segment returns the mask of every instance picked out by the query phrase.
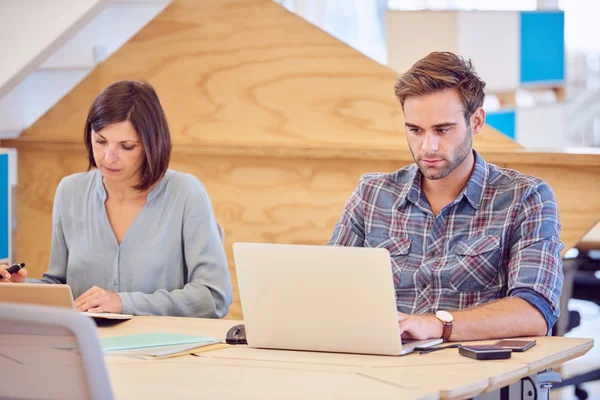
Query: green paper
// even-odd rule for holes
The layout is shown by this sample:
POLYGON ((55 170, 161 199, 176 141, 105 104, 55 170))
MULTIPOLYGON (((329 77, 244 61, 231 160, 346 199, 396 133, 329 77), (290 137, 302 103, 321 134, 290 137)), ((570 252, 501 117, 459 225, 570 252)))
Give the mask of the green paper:
POLYGON ((143 348, 152 347, 169 346, 194 343, 217 343, 220 341, 213 338, 201 336, 188 335, 165 333, 150 333, 148 334, 129 335, 104 338, 100 339, 101 344, 104 351, 110 351, 143 348))

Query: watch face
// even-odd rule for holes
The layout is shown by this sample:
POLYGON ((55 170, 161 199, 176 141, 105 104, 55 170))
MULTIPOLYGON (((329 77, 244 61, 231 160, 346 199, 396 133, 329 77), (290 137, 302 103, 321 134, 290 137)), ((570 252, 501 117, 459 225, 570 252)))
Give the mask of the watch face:
POLYGON ((436 313, 436 317, 444 322, 451 322, 453 321, 453 317, 449 312, 445 311, 437 311, 436 313))

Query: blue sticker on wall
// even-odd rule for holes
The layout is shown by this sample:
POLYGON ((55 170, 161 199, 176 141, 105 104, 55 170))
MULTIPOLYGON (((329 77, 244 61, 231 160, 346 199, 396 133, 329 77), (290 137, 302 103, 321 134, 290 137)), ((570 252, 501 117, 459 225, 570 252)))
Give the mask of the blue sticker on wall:
POLYGON ((9 189, 9 154, 0 154, 0 259, 7 259, 9 256, 9 240, 10 230, 9 199, 10 194, 9 189))
POLYGON ((533 12, 521 12, 521 47, 520 51, 521 61, 521 74, 520 79, 521 83, 538 83, 564 81, 565 75, 564 12, 560 11, 533 12))
POLYGON ((505 111, 491 112, 486 114, 486 123, 499 131, 510 138, 515 140, 516 136, 515 129, 515 110, 505 111))

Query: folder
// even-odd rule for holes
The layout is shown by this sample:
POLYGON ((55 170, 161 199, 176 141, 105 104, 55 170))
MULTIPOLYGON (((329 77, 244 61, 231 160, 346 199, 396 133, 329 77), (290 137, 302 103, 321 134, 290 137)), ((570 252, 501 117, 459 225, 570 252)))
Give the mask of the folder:
MULTIPOLYGON (((104 351, 108 352, 137 349, 159 349, 164 346, 163 351, 168 350, 166 347, 170 347, 176 350, 181 350, 183 346, 192 346, 192 348, 196 348, 220 342, 218 339, 202 336, 176 334, 159 332, 154 333, 131 335, 102 338, 100 341, 104 351)), ((147 351, 150 353, 157 350, 147 351)))

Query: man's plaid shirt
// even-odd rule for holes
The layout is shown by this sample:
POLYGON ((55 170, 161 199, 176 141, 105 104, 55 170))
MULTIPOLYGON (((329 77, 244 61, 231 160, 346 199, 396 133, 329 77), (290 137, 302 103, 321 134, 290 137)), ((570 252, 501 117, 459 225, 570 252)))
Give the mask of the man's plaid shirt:
POLYGON ((475 165, 468 183, 456 200, 445 207, 435 217, 421 186, 422 175, 415 163, 390 174, 365 174, 346 204, 329 244, 344 246, 382 247, 390 251, 398 311, 409 314, 433 313, 439 310, 453 310, 470 308, 505 296, 520 296, 540 310, 551 328, 559 314, 559 300, 562 288, 563 276, 560 252, 563 246, 559 239, 560 225, 555 198, 549 186, 542 180, 487 163, 475 152, 475 165))

